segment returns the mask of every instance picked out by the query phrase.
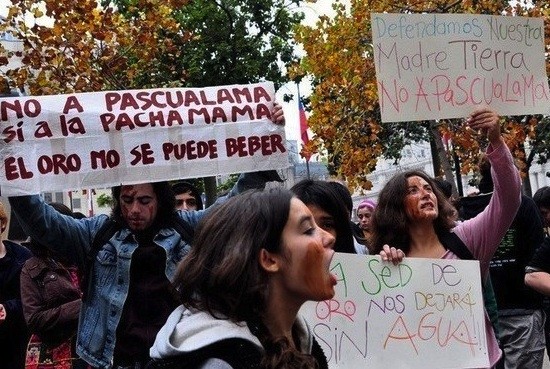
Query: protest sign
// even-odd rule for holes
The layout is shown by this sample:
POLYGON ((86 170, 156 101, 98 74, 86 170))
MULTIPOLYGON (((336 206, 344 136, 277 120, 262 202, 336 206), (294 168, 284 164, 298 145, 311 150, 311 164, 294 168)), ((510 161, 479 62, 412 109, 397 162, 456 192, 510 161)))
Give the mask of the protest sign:
POLYGON ((550 110, 550 95, 545 63, 544 26, 542 18, 467 14, 386 14, 372 13, 371 18, 374 57, 382 122, 423 120, 466 117, 476 105, 488 106, 502 115, 548 114, 550 110))
POLYGON ((275 94, 272 82, 255 84, 197 88, 180 88, 116 91, 33 97, 20 97, 0 99, 0 155, 1 161, 0 188, 2 195, 9 195, 97 187, 165 180, 169 180, 270 169, 281 169, 289 166, 285 142, 284 127, 273 124, 270 119, 275 94))
POLYGON ((481 288, 479 261, 408 258, 398 265, 382 262, 380 257, 336 253, 331 264, 331 270, 337 277, 336 294, 333 299, 320 302, 307 302, 301 310, 326 355, 331 369, 342 368, 396 369, 407 368, 420 368, 427 369, 489 367, 486 339, 484 307, 481 288))

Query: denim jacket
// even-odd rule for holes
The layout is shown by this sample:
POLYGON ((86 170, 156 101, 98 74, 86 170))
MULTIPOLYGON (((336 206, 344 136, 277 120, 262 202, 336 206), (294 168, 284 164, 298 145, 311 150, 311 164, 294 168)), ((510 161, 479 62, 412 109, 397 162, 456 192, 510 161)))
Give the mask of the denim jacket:
MULTIPOLYGON (((115 344, 116 331, 129 288, 130 267, 132 254, 139 245, 130 230, 124 228, 114 234, 98 253, 92 269, 91 281, 87 299, 83 302, 80 314, 77 342, 77 353, 86 361, 97 368, 111 368, 115 344)), ((10 197, 10 204, 27 234, 75 261, 79 266, 83 265, 96 233, 108 219, 106 214, 82 219, 76 219, 59 213, 53 208, 45 204, 38 195, 10 197)), ((170 227, 159 230, 154 239, 155 243, 166 250, 167 258, 165 273, 168 279, 172 280, 179 262, 189 252, 189 245, 181 240, 179 233, 170 227)), ((270 178, 263 172, 243 174, 228 196, 232 196, 251 188, 262 188, 270 178)), ((191 212, 178 211, 178 214, 194 228, 208 210, 191 212)))

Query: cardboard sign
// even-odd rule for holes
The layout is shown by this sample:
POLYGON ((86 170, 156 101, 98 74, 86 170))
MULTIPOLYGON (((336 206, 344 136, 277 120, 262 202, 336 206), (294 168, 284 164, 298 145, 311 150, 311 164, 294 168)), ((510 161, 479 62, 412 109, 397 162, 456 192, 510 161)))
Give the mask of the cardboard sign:
POLYGON ((482 296, 479 261, 407 258, 398 266, 382 261, 379 256, 368 256, 336 253, 330 268, 337 277, 336 295, 330 300, 318 302, 307 302, 299 312, 305 316, 328 360, 330 368, 357 368, 384 369, 419 368, 428 369, 489 367, 489 361, 486 341, 484 305, 482 296))
POLYGON ((289 166, 284 127, 276 125, 270 121, 275 94, 273 83, 251 84, 187 89, 181 88, 117 91, 33 97, 0 98, 0 190, 2 195, 28 194, 43 191, 65 190, 188 178, 260 170, 285 168, 289 166))
POLYGON ((542 18, 465 14, 386 14, 372 13, 371 20, 374 55, 381 115, 383 122, 423 120, 466 117, 478 105, 488 106, 502 115, 548 114, 550 110, 550 95, 545 63, 544 26, 542 18))

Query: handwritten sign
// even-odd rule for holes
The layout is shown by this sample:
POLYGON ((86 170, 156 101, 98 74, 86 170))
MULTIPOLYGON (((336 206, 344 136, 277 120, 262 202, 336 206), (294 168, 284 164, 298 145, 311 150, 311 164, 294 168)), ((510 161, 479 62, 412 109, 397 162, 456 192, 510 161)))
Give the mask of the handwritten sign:
POLYGON ((329 368, 423 368, 427 369, 489 367, 485 330, 485 320, 478 261, 409 258, 397 266, 381 261, 380 257, 344 254, 337 253, 332 261, 331 270, 337 277, 336 295, 333 299, 320 302, 307 302, 300 311, 308 321, 329 362, 329 368))
POLYGON ((181 88, 117 91, 48 96, 0 99, 0 179, 2 195, 20 194, 59 190, 176 179, 289 167, 283 127, 274 124, 270 121, 275 92, 272 82, 256 84, 186 89, 181 88))
POLYGON ((465 14, 386 14, 372 13, 371 20, 374 54, 379 100, 383 122, 453 118, 466 117, 475 105, 486 105, 503 115, 536 114, 548 114, 550 110, 550 95, 545 65, 544 36, 544 26, 542 18, 465 14))

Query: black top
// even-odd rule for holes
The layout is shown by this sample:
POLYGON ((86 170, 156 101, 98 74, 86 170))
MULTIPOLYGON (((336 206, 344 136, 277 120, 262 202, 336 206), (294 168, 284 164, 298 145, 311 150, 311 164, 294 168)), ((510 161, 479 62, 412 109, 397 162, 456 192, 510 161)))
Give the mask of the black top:
POLYGON ((545 272, 550 273, 550 237, 546 237, 543 243, 537 250, 531 261, 528 264, 528 266, 533 268, 537 271, 541 271, 545 272))
MULTIPOLYGON (((526 286, 524 282, 525 269, 538 247, 542 244, 544 237, 542 222, 536 205, 532 199, 522 194, 520 207, 510 227, 501 241, 490 263, 490 275, 493 285, 499 311, 506 309, 541 309, 543 296, 526 286)), ((482 211, 489 202, 492 194, 485 194, 461 199, 460 214, 463 219, 469 219, 482 211)))
POLYGON ((166 263, 166 253, 164 249, 153 242, 154 232, 135 236, 140 244, 132 255, 129 290, 120 321, 117 327, 117 338, 114 356, 114 360, 117 365, 124 365, 137 361, 145 361, 149 356, 149 349, 153 345, 156 335, 167 319, 170 314, 179 304, 174 290, 165 273, 166 263))
POLYGON ((24 368, 26 348, 28 342, 29 336, 23 314, 20 293, 20 276, 21 270, 26 260, 32 256, 29 250, 22 246, 14 242, 7 240, 3 242, 6 247, 7 253, 3 258, 0 258, 0 302, 6 311, 6 320, 0 326, 0 366, 4 369, 20 369, 24 368))

